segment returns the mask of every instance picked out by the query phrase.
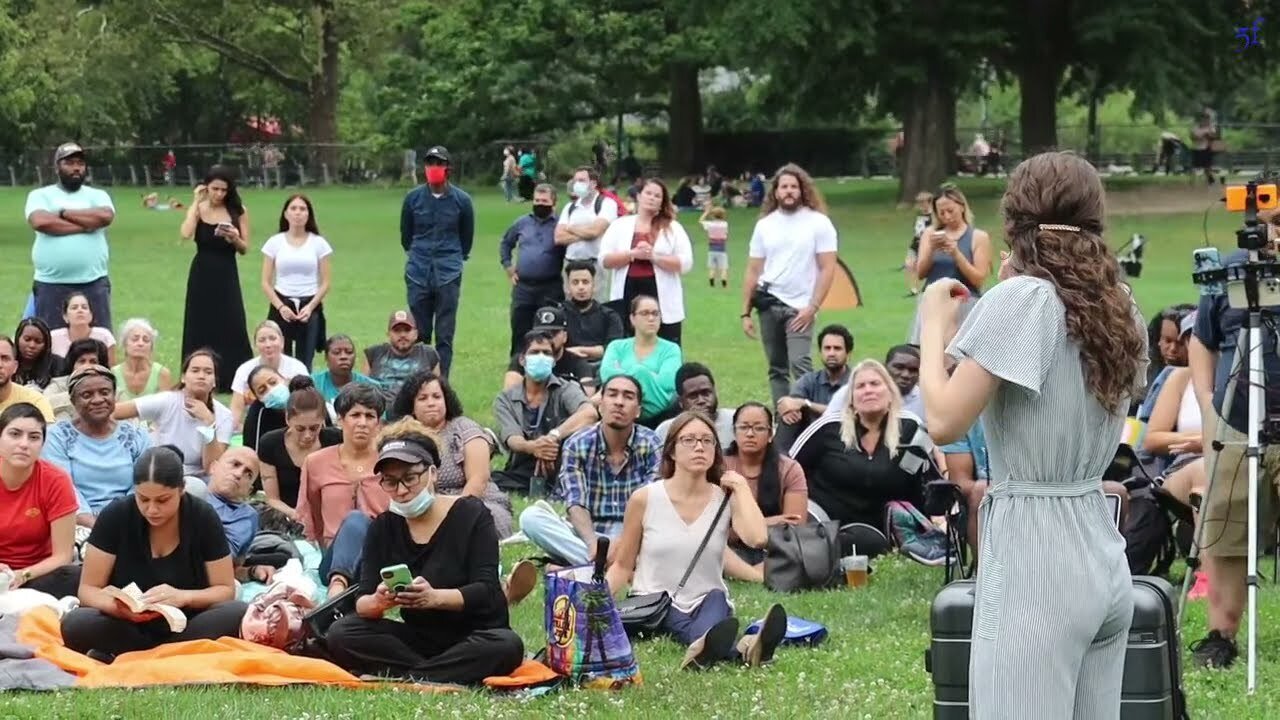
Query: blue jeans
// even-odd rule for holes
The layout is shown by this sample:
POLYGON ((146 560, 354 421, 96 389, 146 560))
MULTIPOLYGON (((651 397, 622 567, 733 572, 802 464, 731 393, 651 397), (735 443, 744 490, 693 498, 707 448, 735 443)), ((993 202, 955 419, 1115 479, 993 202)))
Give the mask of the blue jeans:
POLYGON ((63 316, 63 304, 68 296, 74 292, 83 293, 88 301, 93 315, 93 325, 98 327, 113 328, 111 310, 111 284, 107 275, 87 283, 57 284, 35 281, 33 285, 34 305, 34 315, 44 321, 52 329, 66 328, 67 324, 63 316))
POLYGON ((697 608, 691 613, 684 613, 672 605, 663 623, 663 630, 687 647, 702 636, 716 624, 734 615, 724 591, 716 590, 707 594, 697 608))
POLYGON ((461 277, 456 280, 438 287, 427 287, 407 280, 407 298, 410 311, 413 315, 418 328, 420 342, 433 344, 440 358, 441 374, 447 376, 450 368, 453 354, 453 339, 456 328, 456 320, 460 297, 461 277))
POLYGON ((372 520, 360 510, 352 510, 343 520, 331 544, 323 553, 318 571, 323 582, 329 582, 333 575, 341 575, 351 584, 358 582, 360 577, 360 568, 365 539, 372 520))

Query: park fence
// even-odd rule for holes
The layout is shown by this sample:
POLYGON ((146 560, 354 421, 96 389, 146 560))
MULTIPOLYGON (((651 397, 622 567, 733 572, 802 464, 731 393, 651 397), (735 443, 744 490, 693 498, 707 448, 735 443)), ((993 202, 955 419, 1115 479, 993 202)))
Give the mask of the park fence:
MULTIPOLYGON (((300 187, 338 185, 404 185, 420 182, 424 149, 383 149, 360 145, 278 144, 261 143, 250 145, 220 144, 86 146, 90 179, 95 185, 152 188, 163 194, 165 187, 190 188, 200 183, 212 165, 231 167, 242 185, 250 187, 300 187), (167 170, 166 157, 171 150, 177 164, 167 170)), ((816 176, 892 176, 898 171, 892 144, 896 129, 879 126, 853 128, 705 133, 705 161, 729 176, 748 171, 770 172, 785 162, 798 162, 816 176)), ((1147 173, 1155 170, 1162 128, 1156 125, 1100 125, 1093 137, 1083 125, 1058 128, 1058 147, 1085 154, 1101 169, 1147 173)), ((1231 172, 1270 173, 1280 168, 1280 124, 1223 124, 1224 151, 1218 155, 1217 166, 1231 172)), ((476 187, 499 182, 503 146, 511 141, 498 141, 471 147, 450 149, 454 177, 476 187)), ((971 150, 976 133, 1001 149, 1001 169, 1008 170, 1024 157, 1016 128, 960 128, 956 130, 953 172, 975 168, 971 150)), ((35 187, 53 182, 52 147, 0 155, 0 186, 35 187)), ((666 133, 654 132, 635 135, 657 150, 657 156, 638 158, 647 171, 672 175, 685 164, 664 156, 666 133)), ((512 143, 539 148, 541 167, 573 167, 590 159, 549 157, 553 143, 541 140, 512 143)), ((1189 169, 1189 152, 1182 152, 1174 164, 1175 172, 1189 169)), ((1189 132, 1176 132, 1187 143, 1189 132)))

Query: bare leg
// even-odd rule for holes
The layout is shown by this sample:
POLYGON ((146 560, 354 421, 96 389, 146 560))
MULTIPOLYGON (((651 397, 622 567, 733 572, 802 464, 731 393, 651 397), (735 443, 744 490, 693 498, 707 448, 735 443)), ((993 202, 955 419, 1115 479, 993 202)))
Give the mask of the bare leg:
POLYGON ((724 573, 728 578, 750 582, 759 583, 764 583, 763 565, 750 565, 731 549, 726 548, 724 552, 724 573))

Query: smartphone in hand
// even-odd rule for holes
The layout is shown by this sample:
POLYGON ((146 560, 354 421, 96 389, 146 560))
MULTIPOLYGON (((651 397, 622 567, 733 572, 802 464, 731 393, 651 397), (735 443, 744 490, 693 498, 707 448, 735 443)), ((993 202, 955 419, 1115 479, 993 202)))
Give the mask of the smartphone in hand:
POLYGON ((215 228, 215 234, 220 236, 224 235, 229 231, 234 229, 234 227, 231 223, 223 222, 219 222, 215 228))
POLYGON ((387 587, 394 593, 399 593, 405 591, 413 582, 412 575, 406 564, 401 564, 385 567, 380 570, 380 575, 387 587))

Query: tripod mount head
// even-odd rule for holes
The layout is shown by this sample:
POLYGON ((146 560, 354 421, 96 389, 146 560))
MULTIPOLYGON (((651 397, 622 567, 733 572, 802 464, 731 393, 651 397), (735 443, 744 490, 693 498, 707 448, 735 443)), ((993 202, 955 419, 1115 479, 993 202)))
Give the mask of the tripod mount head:
POLYGON ((1218 249, 1214 247, 1198 248, 1193 254, 1194 263, 1193 282, 1201 287, 1201 295, 1227 295, 1230 308, 1259 311, 1263 308, 1280 305, 1280 263, 1271 252, 1266 259, 1260 259, 1259 254, 1272 248, 1267 225, 1259 219, 1259 211, 1280 208, 1280 197, 1275 183, 1262 183, 1251 181, 1242 186, 1228 186, 1223 199, 1228 211, 1244 213, 1244 223, 1236 232, 1238 247, 1248 253, 1247 261, 1223 265, 1218 249))

